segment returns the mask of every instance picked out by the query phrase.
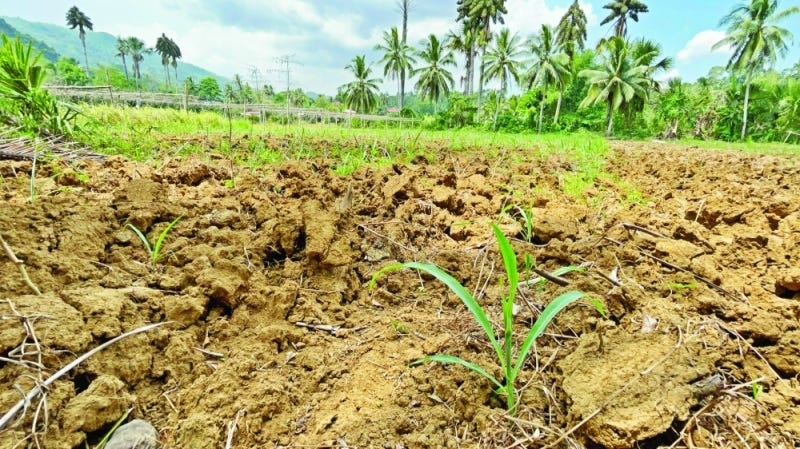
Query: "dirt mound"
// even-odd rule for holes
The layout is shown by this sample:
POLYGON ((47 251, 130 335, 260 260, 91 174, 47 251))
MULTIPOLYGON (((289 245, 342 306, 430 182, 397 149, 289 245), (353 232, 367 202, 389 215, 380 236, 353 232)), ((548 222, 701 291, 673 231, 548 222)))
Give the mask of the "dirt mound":
MULTIPOLYGON (((605 164, 607 172, 578 200, 561 194, 568 164, 554 171, 551 159, 504 153, 509 160, 491 160, 467 153, 442 155, 438 161, 358 170, 346 178, 333 174, 333 162, 322 159, 232 173, 228 162, 170 161, 158 168, 116 158, 79 165, 48 164, 37 171, 35 198, 31 202, 29 161, 0 161, 0 232, 44 294, 34 296, 9 258, 0 259, 0 385, 0 410, 7 410, 29 389, 80 354, 124 332, 152 322, 173 321, 167 326, 122 341, 88 360, 48 388, 46 410, 33 405, 0 435, 1 447, 73 448, 96 442, 126 410, 154 424, 167 448, 222 448, 234 421, 233 447, 540 447, 566 440, 589 447, 611 448, 707 445, 792 447, 800 442, 799 388, 800 246, 800 166, 792 159, 619 143, 605 164), (608 314, 603 319, 588 302, 570 307, 551 324, 519 379, 522 405, 516 417, 507 416, 488 382, 460 367, 428 364, 410 368, 408 363, 436 351, 454 354, 497 371, 487 342, 458 299, 429 277, 401 271, 381 278, 374 292, 366 286, 377 269, 392 261, 427 260, 440 265, 477 293, 499 325, 501 264, 488 224, 494 220, 512 237, 521 261, 529 253, 543 271, 582 263, 586 271, 567 275, 572 285, 600 299, 608 314), (143 231, 152 243, 175 218, 182 217, 165 238, 160 259, 154 263, 129 224, 143 231), (533 210, 533 236, 528 243, 520 215, 507 205, 533 210)), ((517 326, 527 327, 561 288, 552 284, 522 289, 517 326)))

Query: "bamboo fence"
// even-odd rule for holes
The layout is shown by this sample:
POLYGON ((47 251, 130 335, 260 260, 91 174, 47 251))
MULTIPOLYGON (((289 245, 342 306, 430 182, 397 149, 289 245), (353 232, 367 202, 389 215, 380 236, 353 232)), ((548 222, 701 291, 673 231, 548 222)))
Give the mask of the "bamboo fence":
POLYGON ((199 109, 238 112, 245 116, 259 117, 262 121, 270 115, 285 116, 308 122, 329 123, 349 123, 353 120, 359 120, 369 122, 381 122, 414 125, 419 122, 417 119, 380 115, 330 111, 322 109, 290 107, 272 104, 238 104, 204 100, 192 95, 164 93, 123 91, 115 90, 110 86, 45 86, 56 97, 73 101, 83 101, 110 104, 125 104, 133 106, 143 105, 181 109, 199 109))

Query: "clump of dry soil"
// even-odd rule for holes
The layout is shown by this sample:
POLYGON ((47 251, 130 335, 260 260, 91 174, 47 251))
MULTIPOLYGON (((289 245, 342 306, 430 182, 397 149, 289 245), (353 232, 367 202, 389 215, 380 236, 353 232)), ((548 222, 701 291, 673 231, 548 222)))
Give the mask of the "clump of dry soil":
MULTIPOLYGON (((172 321, 170 325, 124 340, 90 359, 47 390, 47 422, 33 403, 22 418, 0 433, 0 446, 69 449, 95 443, 125 411, 154 424, 167 448, 223 448, 231 421, 238 420, 232 447, 516 447, 543 447, 564 437, 569 447, 611 448, 642 447, 795 447, 800 441, 800 320, 800 167, 794 159, 619 142, 606 163, 609 173, 578 199, 563 196, 557 156, 512 163, 468 153, 442 155, 438 161, 360 169, 346 178, 333 174, 330 160, 316 160, 238 172, 232 188, 228 163, 175 159, 158 168, 117 158, 75 166, 51 164, 37 171, 38 198, 29 202, 29 162, 0 161, 0 231, 44 294, 34 296, 9 259, 0 258, 0 411, 9 410, 34 383, 100 343, 149 322, 172 321), (570 275, 571 284, 603 301, 608 318, 600 317, 588 301, 567 309, 549 328, 521 376, 522 404, 518 417, 506 416, 489 383, 460 367, 425 365, 409 368, 408 363, 426 354, 445 351, 494 368, 487 342, 457 298, 432 279, 408 271, 386 275, 372 292, 366 286, 377 269, 393 261, 432 260, 479 294, 497 324, 502 266, 487 224, 498 220, 521 254, 531 254, 543 270, 584 263, 587 271, 570 275), (128 223, 144 230, 152 241, 177 216, 183 217, 166 239, 163 259, 154 267, 128 223), (519 218, 500 212, 508 205, 533 206, 535 239, 525 243, 519 218), (765 388, 754 402, 751 381, 765 388), (629 196, 633 186, 646 201, 629 196)), ((517 326, 526 329, 559 286, 523 288, 517 326)))

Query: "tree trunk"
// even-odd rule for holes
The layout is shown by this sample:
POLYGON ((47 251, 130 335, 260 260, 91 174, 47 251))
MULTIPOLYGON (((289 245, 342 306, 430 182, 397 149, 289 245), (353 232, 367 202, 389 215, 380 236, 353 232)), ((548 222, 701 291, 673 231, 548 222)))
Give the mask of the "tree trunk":
POLYGON ((466 86, 465 95, 470 95, 474 93, 474 80, 475 58, 475 47, 476 43, 472 42, 468 50, 467 61, 467 79, 466 86))
POLYGON ((499 94, 496 99, 496 106, 494 115, 493 120, 493 130, 497 132, 497 122, 499 114, 499 110, 502 100, 504 100, 506 88, 507 88, 507 82, 504 77, 501 83, 501 90, 499 94))
POLYGON ((81 39, 82 44, 84 53, 86 70, 87 76, 90 76, 88 58, 88 56, 85 43, 85 37, 82 36, 81 39))
POLYGON ((543 117, 544 109, 545 104, 547 95, 547 88, 548 86, 546 80, 542 87, 542 96, 540 104, 540 108, 538 120, 538 134, 541 134, 542 130, 543 117))
POLYGON ((402 41, 404 44, 407 43, 407 30, 410 0, 401 0, 402 18, 402 41))
POLYGON ((130 79, 129 78, 129 74, 128 72, 127 65, 125 55, 124 53, 121 53, 126 80, 130 79))
POLYGON ((168 66, 169 65, 165 64, 163 66, 165 70, 166 80, 166 86, 168 90, 171 88, 170 77, 169 73, 168 66))
POLYGON ((543 117, 545 102, 545 96, 543 93, 542 98, 540 102, 540 108, 538 120, 538 128, 537 133, 541 135, 542 129, 543 117))
POLYGON ((747 75, 745 95, 744 103, 743 120, 743 124, 741 134, 741 140, 745 141, 747 131, 748 117, 749 100, 751 87, 752 75, 752 69, 749 69, 747 75))
POLYGON ((500 100, 500 96, 498 95, 497 94, 496 99, 495 112, 493 118, 493 125, 492 127, 493 131, 497 131, 497 122, 499 114, 500 100))
MULTIPOLYGON (((402 43, 405 44, 407 43, 408 15, 409 11, 409 4, 411 0, 401 0, 402 16, 402 43)), ((400 90, 399 107, 402 112, 404 105, 405 88, 406 80, 406 71, 405 67, 401 69, 400 78, 400 90)))
POLYGON ((399 107, 402 112, 404 105, 405 85, 406 79, 406 70, 402 69, 400 74, 399 91, 399 107))
POLYGON ((613 114, 614 116, 613 103, 609 100, 607 109, 608 123, 606 133, 606 137, 610 137, 612 133, 613 129, 613 114))
POLYGON ((481 117, 482 99, 484 83, 484 68, 485 50, 485 46, 481 52, 481 63, 479 69, 479 82, 477 104, 477 114, 478 120, 479 122, 481 117))
POLYGON ((563 96, 563 92, 559 91, 558 99, 557 101, 557 105, 554 118, 554 124, 558 124, 563 96))
POLYGON ((136 87, 138 91, 140 88, 141 74, 140 76, 139 62, 135 60, 134 59, 133 75, 136 83, 136 87))
POLYGON ((403 106, 402 89, 403 91, 402 80, 398 78, 398 104, 400 111, 401 112, 402 112, 403 106))

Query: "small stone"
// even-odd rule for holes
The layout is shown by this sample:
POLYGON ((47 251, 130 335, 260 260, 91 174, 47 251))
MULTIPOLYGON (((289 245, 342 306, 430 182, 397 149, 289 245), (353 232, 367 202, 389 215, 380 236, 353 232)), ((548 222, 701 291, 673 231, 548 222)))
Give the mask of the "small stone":
POLYGON ((159 436, 157 430, 148 422, 140 419, 136 419, 119 427, 114 433, 106 445, 104 449, 155 449, 159 447, 158 438, 159 436))
POLYGON ((800 292, 800 269, 795 268, 785 271, 776 282, 776 294, 783 295, 789 293, 793 293, 800 292))

